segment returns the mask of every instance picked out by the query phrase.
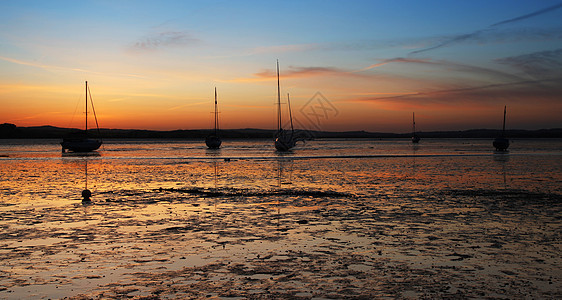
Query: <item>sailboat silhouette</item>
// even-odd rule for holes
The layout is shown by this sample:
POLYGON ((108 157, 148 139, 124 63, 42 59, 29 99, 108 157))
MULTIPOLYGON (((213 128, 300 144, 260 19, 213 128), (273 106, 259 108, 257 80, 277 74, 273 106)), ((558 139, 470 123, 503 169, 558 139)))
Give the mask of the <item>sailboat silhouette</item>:
POLYGON ((420 139, 420 137, 416 134, 415 123, 415 114, 413 111, 413 119, 412 136, 412 143, 419 143, 420 139))
POLYGON ((284 152, 288 151, 295 146, 297 141, 299 141, 295 138, 290 101, 289 94, 287 94, 287 97, 291 130, 288 132, 282 128, 282 117, 280 95, 279 70, 279 63, 277 60, 277 78, 278 88, 277 117, 277 131, 275 137, 275 147, 277 151, 284 152))
POLYGON ((504 111, 503 124, 501 136, 496 138, 493 142, 493 146, 495 147, 496 151, 499 151, 506 152, 509 146, 509 141, 505 136, 505 132, 506 112, 506 106, 504 106, 504 111))
POLYGON ((218 135, 218 126, 219 128, 218 121, 217 100, 217 95, 216 86, 215 88, 215 92, 214 113, 214 130, 213 134, 207 136, 205 142, 206 144, 209 149, 216 149, 220 148, 222 142, 219 136, 218 135))
MULTIPOLYGON (((61 143, 63 154, 66 149, 75 152, 88 152, 96 150, 102 145, 102 141, 98 139, 89 139, 87 135, 88 135, 88 94, 89 92, 88 83, 86 80, 85 85, 86 92, 85 105, 86 110, 85 121, 85 128, 84 132, 80 136, 72 137, 65 137, 61 143)), ((99 134, 99 128, 95 111, 91 97, 91 92, 90 95, 90 100, 92 104, 92 110, 93 110, 97 128, 99 134)))

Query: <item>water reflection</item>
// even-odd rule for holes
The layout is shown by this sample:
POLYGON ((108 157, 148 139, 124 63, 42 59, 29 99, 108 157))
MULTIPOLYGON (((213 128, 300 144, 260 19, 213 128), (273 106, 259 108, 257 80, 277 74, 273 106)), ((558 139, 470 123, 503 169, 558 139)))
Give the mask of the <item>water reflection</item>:
POLYGON ((221 149, 223 148, 217 148, 213 149, 209 148, 206 148, 205 151, 205 155, 211 157, 219 157, 221 154, 221 149))
MULTIPOLYGON (((294 163, 294 159, 289 159, 279 158, 277 161, 276 180, 277 178, 277 188, 279 191, 291 188, 288 186, 292 185, 292 178, 294 163)), ((281 205, 288 205, 288 201, 285 199, 281 199, 282 195, 279 195, 275 204, 276 211, 276 215, 273 216, 276 227, 278 232, 282 232, 281 225, 281 205)))
POLYGON ((494 152, 493 156, 493 160, 499 162, 504 162, 504 163, 509 161, 510 160, 510 156, 508 153, 504 152, 494 152))
MULTIPOLYGON (((55 159, 0 159, 0 193, 3 235, 1 259, 0 298, 46 298, 75 296, 77 284, 89 293, 84 298, 152 297, 153 293, 145 287, 159 281, 163 298, 203 298, 208 295, 229 295, 255 299, 275 286, 295 293, 277 296, 287 298, 318 291, 318 298, 378 298, 390 295, 398 297, 413 284, 428 293, 419 297, 440 298, 458 295, 475 298, 493 297, 500 286, 508 298, 544 298, 556 294, 559 250, 560 181, 560 155, 492 155, 488 149, 481 151, 487 155, 432 157, 419 154, 435 151, 434 145, 425 142, 420 150, 407 147, 405 143, 389 146, 405 155, 394 157, 305 159, 302 154, 281 155, 258 159, 234 159, 227 163, 214 150, 206 157, 200 146, 194 155, 177 146, 158 159, 126 151, 130 157, 104 152, 103 160, 93 156, 60 158, 58 150, 55 159), (94 190, 94 202, 105 202, 81 210, 69 205, 69 199, 77 200, 82 188, 94 190), (510 190, 502 190, 501 171, 507 187, 507 170, 511 172, 510 190), (535 286, 524 295, 510 286, 535 286), (232 294, 232 286, 241 286, 240 293, 232 294), (196 295, 179 293, 179 291, 202 291, 196 295), (126 288, 116 290, 115 281, 126 288), (404 283, 396 278, 414 278, 404 283), (362 294, 349 294, 355 290, 366 291, 362 294), (349 282, 357 285, 357 289, 349 289, 349 282), (191 285, 182 278, 193 278, 191 285)), ((360 143, 315 154, 350 153, 360 143)), ((381 146, 379 153, 398 152, 381 146)), ((221 154, 236 157, 226 147, 221 154)), ((249 144, 240 153, 254 146, 249 144)))
POLYGON ((219 171, 218 168, 218 163, 215 159, 213 162, 214 172, 214 189, 216 192, 217 188, 218 172, 219 171))
POLYGON ((505 191, 507 188, 507 174, 506 169, 507 171, 507 165, 510 159, 510 157, 507 152, 497 152, 499 153, 494 153, 493 158, 494 161, 501 166, 501 172, 503 175, 503 187, 505 191))
POLYGON ((416 167, 416 156, 417 152, 420 148, 419 144, 413 144, 412 147, 412 167, 415 171, 416 167))
POLYGON ((85 177, 84 186, 85 186, 83 191, 82 192, 82 198, 83 198, 82 202, 86 204, 92 203, 91 202, 91 198, 92 194, 90 190, 88 188, 88 160, 86 159, 84 159, 84 171, 85 177))
POLYGON ((102 155, 96 151, 89 152, 64 152, 60 155, 64 158, 76 158, 79 160, 69 159, 70 160, 64 159, 62 163, 70 163, 71 165, 75 165, 77 169, 83 170, 83 178, 84 188, 81 193, 82 201, 83 204, 91 204, 91 200, 92 194, 88 187, 88 166, 89 160, 95 157, 99 157, 102 155))
POLYGON ((277 162, 277 174, 278 188, 282 189, 282 185, 291 185, 292 183, 292 176, 294 160, 292 159, 278 159, 277 162))
POLYGON ((100 157, 101 155, 102 154, 96 151, 92 151, 90 152, 63 152, 61 153, 61 157, 65 158, 79 157, 77 158, 84 157, 100 157))

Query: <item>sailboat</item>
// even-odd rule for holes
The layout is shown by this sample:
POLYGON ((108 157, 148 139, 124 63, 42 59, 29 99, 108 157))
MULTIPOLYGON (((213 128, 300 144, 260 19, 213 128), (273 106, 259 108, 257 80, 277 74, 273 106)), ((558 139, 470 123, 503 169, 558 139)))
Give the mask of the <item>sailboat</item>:
POLYGON ((218 121, 217 100, 217 93, 216 88, 215 86, 215 90, 214 117, 214 133, 210 135, 207 136, 205 142, 208 148, 211 149, 216 149, 220 148, 222 142, 219 136, 218 135, 218 121))
POLYGON ((415 113, 413 113, 413 120, 412 137, 412 143, 419 143, 420 139, 420 137, 416 134, 415 125, 415 113))
POLYGON ((295 146, 297 141, 295 138, 290 103, 289 94, 287 94, 289 113, 291 128, 290 133, 282 128, 282 117, 280 97, 279 69, 279 64, 277 60, 277 72, 278 92, 277 115, 277 131, 275 137, 275 147, 277 151, 284 152, 288 151, 295 146))
POLYGON ((493 146, 495 147, 497 151, 502 151, 502 152, 506 151, 509 146, 509 141, 505 136, 505 132, 506 112, 506 106, 504 106, 504 110, 503 125, 501 136, 496 138, 493 142, 493 146))
MULTIPOLYGON (((89 139, 87 135, 88 133, 88 96, 89 92, 88 83, 86 80, 85 85, 86 94, 85 103, 86 112, 85 117, 85 129, 83 135, 73 137, 69 137, 63 138, 63 141, 61 143, 63 153, 68 150, 75 152, 88 152, 96 150, 101 146, 102 142, 100 139, 89 139)), ((93 110, 97 128, 99 134, 99 128, 95 111, 91 97, 91 91, 90 94, 90 100, 92 104, 92 110, 93 110)))

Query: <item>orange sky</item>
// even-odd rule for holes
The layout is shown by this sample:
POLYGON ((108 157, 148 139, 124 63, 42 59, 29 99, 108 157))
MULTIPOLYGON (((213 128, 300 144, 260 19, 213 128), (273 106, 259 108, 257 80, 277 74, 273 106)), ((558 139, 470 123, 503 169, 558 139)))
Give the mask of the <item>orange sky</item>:
POLYGON ((511 7, 499 0, 486 11, 467 3, 444 3, 440 13, 413 2, 406 7, 390 3, 378 6, 368 1, 346 5, 333 3, 316 6, 312 3, 298 4, 311 9, 295 12, 295 3, 282 4, 270 15, 270 6, 245 3, 189 3, 166 1, 158 6, 148 3, 133 6, 122 3, 78 3, 67 6, 39 2, 34 7, 5 2, 0 5, 0 85, 0 122, 26 126, 83 127, 84 81, 89 81, 100 127, 168 130, 209 128, 212 124, 213 92, 217 86, 221 128, 275 128, 277 91, 275 61, 280 60, 283 110, 286 115, 286 94, 290 93, 294 119, 301 128, 334 131, 361 130, 384 132, 409 132, 413 111, 420 131, 500 127, 504 104, 508 106, 508 128, 532 129, 562 127, 562 68, 561 9, 549 2, 511 7), (291 22, 280 18, 291 11, 291 22), (75 16, 86 7, 84 19, 75 16), (409 11, 410 19, 403 19, 404 10, 409 11), (279 18, 275 26, 269 21, 279 18))

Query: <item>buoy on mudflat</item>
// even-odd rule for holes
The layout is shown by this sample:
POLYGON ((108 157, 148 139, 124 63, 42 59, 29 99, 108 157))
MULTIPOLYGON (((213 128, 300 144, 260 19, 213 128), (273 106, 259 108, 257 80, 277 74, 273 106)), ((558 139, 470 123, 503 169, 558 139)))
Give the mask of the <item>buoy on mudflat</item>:
POLYGON ((92 195, 91 191, 87 189, 86 189, 82 191, 83 202, 91 202, 91 199, 90 198, 92 195))

